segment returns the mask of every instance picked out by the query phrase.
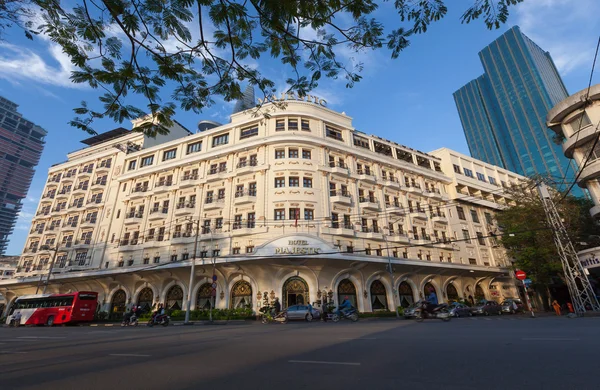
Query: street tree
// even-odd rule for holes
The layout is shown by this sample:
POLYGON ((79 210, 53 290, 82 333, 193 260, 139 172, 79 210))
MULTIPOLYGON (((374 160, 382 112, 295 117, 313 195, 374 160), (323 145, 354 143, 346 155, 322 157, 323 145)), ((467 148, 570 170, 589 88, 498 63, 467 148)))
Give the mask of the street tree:
MULTIPOLYGON (((76 67, 70 79, 75 83, 83 83, 101 91, 98 103, 84 102, 74 110, 77 116, 70 122, 74 126, 94 135, 93 120, 108 117, 119 122, 149 113, 155 118, 136 129, 151 135, 168 132, 176 108, 198 112, 214 103, 216 97, 229 101, 242 97, 241 83, 253 86, 267 99, 276 91, 274 81, 249 63, 264 56, 278 59, 287 70, 289 90, 303 97, 316 87, 322 78, 345 78, 348 89, 361 79, 362 64, 340 61, 340 48, 353 52, 386 49, 394 59, 410 44, 411 36, 426 32, 431 24, 446 16, 449 4, 457 8, 456 0, 395 0, 381 5, 373 0, 80 0, 63 4, 58 0, 9 0, 0 5, 0 35, 4 26, 17 23, 31 39, 37 34, 44 34, 61 47, 76 67), (397 13, 397 26, 386 26, 374 16, 382 5, 397 13), (12 16, 17 12, 33 11, 39 23, 29 20, 23 24, 12 16), (129 95, 143 97, 143 105, 130 104, 129 95), (10 3, 12 12, 2 13, 2 6, 10 3)), ((480 18, 489 29, 498 28, 507 20, 509 8, 524 0, 470 0, 460 20, 464 24, 480 18)))
MULTIPOLYGON (((549 296, 548 286, 559 280, 564 281, 562 266, 553 237, 553 232, 547 220, 542 202, 535 186, 535 180, 522 186, 514 186, 506 190, 517 203, 496 214, 496 218, 502 232, 501 242, 507 251, 507 255, 514 260, 514 268, 524 270, 532 281, 532 287, 543 297, 543 301, 547 304, 549 296)), ((594 204, 587 199, 568 196, 559 202, 563 194, 558 191, 554 190, 554 201, 564 224, 576 250, 580 250, 592 246, 600 244, 600 230, 588 211, 594 204)))

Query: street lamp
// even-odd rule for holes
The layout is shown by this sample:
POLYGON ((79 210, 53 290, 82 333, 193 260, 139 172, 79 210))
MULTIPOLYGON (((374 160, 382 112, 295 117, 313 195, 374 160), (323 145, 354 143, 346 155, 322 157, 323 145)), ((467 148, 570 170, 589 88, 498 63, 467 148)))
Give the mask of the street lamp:
MULTIPOLYGON (((387 235, 386 233, 382 233, 386 246, 386 250, 388 262, 388 272, 390 273, 392 290, 392 301, 395 307, 394 309, 395 309, 396 316, 399 320, 400 316, 398 311, 398 307, 396 304, 395 300, 396 292, 394 280, 394 276, 392 264, 389 249, 389 245, 387 239, 387 235)), ((389 230, 389 227, 383 227, 382 230, 389 230)))

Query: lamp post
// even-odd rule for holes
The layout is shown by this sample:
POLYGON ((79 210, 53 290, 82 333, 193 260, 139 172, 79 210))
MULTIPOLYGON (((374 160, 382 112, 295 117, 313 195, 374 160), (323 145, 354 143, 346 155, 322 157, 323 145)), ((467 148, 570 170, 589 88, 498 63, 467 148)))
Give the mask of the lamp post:
MULTIPOLYGON (((388 272, 390 273, 392 292, 392 301, 395 307, 394 308, 395 314, 396 312, 396 316, 399 320, 400 316, 398 311, 398 307, 396 304, 396 298, 395 300, 396 292, 394 280, 394 276, 392 264, 389 249, 389 245, 387 239, 387 235, 386 233, 382 233, 386 246, 386 251, 388 262, 388 272)), ((387 230, 390 228, 385 227, 381 230, 387 230)))
POLYGON ((190 279, 188 289, 187 304, 184 323, 189 324, 190 315, 191 309, 193 283, 195 275, 195 267, 197 248, 199 235, 200 223, 199 219, 196 223, 196 234, 193 253, 191 261, 190 279))

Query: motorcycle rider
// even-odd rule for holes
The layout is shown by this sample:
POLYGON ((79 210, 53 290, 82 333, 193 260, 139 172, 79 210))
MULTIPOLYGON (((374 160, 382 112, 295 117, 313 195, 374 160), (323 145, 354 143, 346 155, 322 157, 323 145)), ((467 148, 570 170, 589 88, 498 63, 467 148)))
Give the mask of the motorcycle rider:
POLYGON ((281 305, 279 301, 279 298, 275 298, 274 307, 274 315, 276 315, 280 313, 281 309, 281 305))
POLYGON ((430 293, 427 298, 426 311, 430 313, 432 313, 434 310, 438 305, 438 301, 437 296, 434 289, 430 289, 430 293))
POLYGON ((344 300, 339 306, 336 313, 340 316, 345 316, 347 311, 352 308, 352 305, 350 301, 349 300, 348 296, 346 296, 345 295, 344 300))
POLYGON ((164 308, 162 304, 159 304, 156 311, 155 312, 152 317, 153 318, 155 322, 160 322, 165 312, 164 308))

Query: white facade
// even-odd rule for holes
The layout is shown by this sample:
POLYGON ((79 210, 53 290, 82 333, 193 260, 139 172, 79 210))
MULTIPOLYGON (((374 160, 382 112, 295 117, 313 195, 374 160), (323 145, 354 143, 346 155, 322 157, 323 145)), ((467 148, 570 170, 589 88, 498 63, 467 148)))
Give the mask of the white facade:
POLYGON ((282 298, 283 306, 297 302, 316 302, 325 293, 351 295, 362 312, 405 305, 420 297, 424 289, 435 288, 440 300, 514 297, 518 296, 507 271, 508 260, 488 234, 494 226, 493 213, 511 201, 502 190, 501 182, 516 182, 520 177, 444 148, 429 155, 352 129, 351 118, 311 102, 290 100, 284 110, 267 103, 270 117, 258 116, 249 111, 233 115, 231 123, 204 132, 147 146, 140 134, 131 134, 70 154, 68 161, 50 168, 48 184, 38 210, 20 262, 16 280, 0 282, 0 291, 12 299, 35 287, 40 275, 48 273, 56 245, 58 249, 49 291, 98 290, 106 311, 122 310, 124 304, 146 300, 166 303, 168 307, 180 308, 187 299, 189 272, 197 234, 197 270, 192 288, 192 307, 205 305, 208 279, 217 274, 217 307, 235 307, 244 304, 257 305, 263 292, 282 298), (497 179, 496 185, 454 173, 453 163, 497 179), (126 153, 113 146, 124 141, 143 144, 140 150, 126 153), (386 270, 389 254, 394 272, 393 277, 386 270), (78 188, 82 180, 89 180, 88 189, 78 188), (70 183, 71 189, 66 195, 60 190, 70 183), (109 168, 101 162, 111 159, 109 168), (464 219, 457 206, 467 214, 464 219))

